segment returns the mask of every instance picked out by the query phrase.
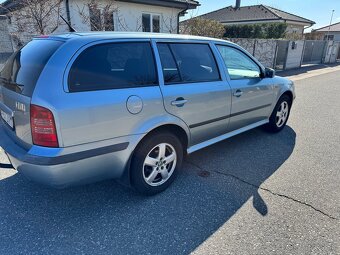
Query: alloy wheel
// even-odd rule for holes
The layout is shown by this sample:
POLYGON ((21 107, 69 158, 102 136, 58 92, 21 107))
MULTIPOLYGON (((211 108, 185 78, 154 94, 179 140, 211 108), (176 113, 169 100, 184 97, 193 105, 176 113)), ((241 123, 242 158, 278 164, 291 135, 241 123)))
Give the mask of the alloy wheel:
POLYGON ((159 186, 165 183, 173 174, 176 167, 177 159, 177 154, 173 146, 167 143, 161 143, 153 148, 147 155, 144 161, 143 168, 143 176, 146 183, 151 186, 159 186))
POLYGON ((288 117, 289 110, 289 106, 288 102, 284 101, 280 104, 280 106, 276 114, 276 124, 278 128, 282 127, 285 123, 288 117))

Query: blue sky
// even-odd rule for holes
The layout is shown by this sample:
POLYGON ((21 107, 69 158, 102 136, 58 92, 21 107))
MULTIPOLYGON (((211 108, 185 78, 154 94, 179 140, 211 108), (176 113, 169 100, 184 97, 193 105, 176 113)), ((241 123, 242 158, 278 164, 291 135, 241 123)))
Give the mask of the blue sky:
MULTIPOLYGON (((268 5, 287 12, 315 21, 317 23, 312 27, 313 29, 329 25, 332 10, 335 10, 332 24, 333 23, 340 22, 340 0, 241 0, 241 6, 261 4, 268 5)), ((185 18, 202 14, 235 4, 235 0, 198 0, 201 5, 197 10, 188 13, 188 14, 185 18)))
MULTIPOLYGON (((312 20, 317 23, 312 27, 313 29, 328 25, 330 21, 331 12, 334 8, 335 11, 333 21, 333 23, 340 22, 340 0, 241 0, 241 6, 249 5, 264 4, 298 15, 312 20)), ((196 16, 197 15, 202 14, 221 8, 235 4, 235 0, 198 0, 202 5, 198 8, 199 9, 189 13, 186 17, 196 16)), ((0 3, 4 1, 0 0, 0 3)))

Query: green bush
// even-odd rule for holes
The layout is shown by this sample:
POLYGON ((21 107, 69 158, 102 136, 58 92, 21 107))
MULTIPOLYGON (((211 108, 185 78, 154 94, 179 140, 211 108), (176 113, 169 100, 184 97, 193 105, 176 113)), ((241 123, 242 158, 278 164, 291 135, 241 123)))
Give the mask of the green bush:
POLYGON ((275 39, 284 38, 285 36, 285 32, 287 28, 287 24, 283 23, 263 23, 262 24, 258 24, 236 25, 225 26, 226 31, 224 35, 224 37, 231 38, 256 38, 271 39, 275 39))

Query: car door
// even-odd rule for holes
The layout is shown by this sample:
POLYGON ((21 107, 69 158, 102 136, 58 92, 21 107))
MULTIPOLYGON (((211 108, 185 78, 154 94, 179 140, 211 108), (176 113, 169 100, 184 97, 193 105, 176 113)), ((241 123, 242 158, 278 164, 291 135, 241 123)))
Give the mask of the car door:
POLYGON ((227 129, 231 107, 231 90, 229 84, 222 77, 209 42, 166 42, 157 42, 157 47, 160 59, 161 67, 160 73, 162 77, 160 83, 164 101, 165 108, 169 113, 178 117, 184 121, 189 127, 191 134, 191 145, 197 144, 225 133, 227 129))
POLYGON ((262 69, 249 55, 242 50, 233 46, 223 45, 216 45, 224 61, 226 70, 229 77, 229 82, 232 89, 232 106, 228 131, 232 131, 256 123, 267 120, 271 112, 274 93, 273 88, 272 79, 268 78, 263 78, 262 69))

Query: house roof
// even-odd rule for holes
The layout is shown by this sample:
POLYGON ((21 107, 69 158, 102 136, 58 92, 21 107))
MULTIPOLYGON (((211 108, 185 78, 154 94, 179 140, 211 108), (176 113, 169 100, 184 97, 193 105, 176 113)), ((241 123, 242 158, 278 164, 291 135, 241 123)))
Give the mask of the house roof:
POLYGON ((194 9, 201 5, 199 3, 199 2, 195 0, 118 0, 116 1, 126 2, 130 2, 144 4, 160 6, 171 7, 185 9, 194 9))
POLYGON ((330 25, 326 26, 313 30, 313 32, 329 32, 327 31, 334 32, 340 32, 340 22, 336 23, 335 23, 330 26, 328 26, 330 25))
POLYGON ((316 23, 311 20, 283 11, 269 6, 263 5, 254 5, 252 6, 244 6, 237 8, 230 6, 199 16, 199 17, 207 19, 213 19, 225 24, 229 23, 250 22, 263 21, 261 22, 269 21, 282 20, 287 22, 291 21, 292 22, 297 22, 304 23, 307 25, 312 25, 316 23))
MULTIPOLYGON (((195 0, 118 0, 116 1, 125 2, 131 2, 135 3, 153 5, 160 6, 177 8, 185 10, 188 9, 194 9, 200 6, 199 2, 195 0)), ((22 0, 7 0, 0 4, 0 15, 1 14, 3 14, 14 9, 20 8, 23 2, 22 0), (1 8, 2 5, 3 8, 1 8)))

